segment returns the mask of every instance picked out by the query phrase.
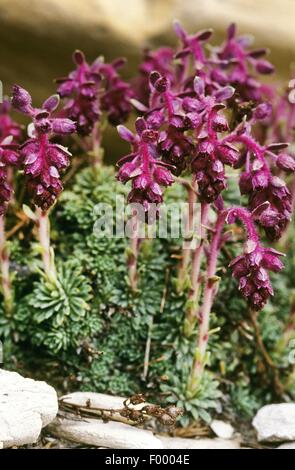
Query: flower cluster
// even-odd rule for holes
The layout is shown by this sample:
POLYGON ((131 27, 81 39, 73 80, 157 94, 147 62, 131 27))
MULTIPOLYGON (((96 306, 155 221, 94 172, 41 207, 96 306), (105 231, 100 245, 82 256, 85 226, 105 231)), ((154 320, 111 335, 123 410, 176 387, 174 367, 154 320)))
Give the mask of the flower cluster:
POLYGON ((262 57, 268 52, 264 49, 249 50, 252 42, 252 38, 248 36, 237 36, 236 31, 236 26, 232 23, 227 30, 227 37, 225 41, 221 46, 214 49, 210 60, 214 66, 211 72, 211 79, 223 86, 227 84, 233 85, 237 90, 241 98, 247 100, 260 101, 264 95, 269 97, 273 94, 271 88, 263 84, 253 75, 252 70, 259 74, 271 74, 274 70, 273 65, 262 57))
POLYGON ((247 240, 245 244, 243 254, 235 258, 230 264, 234 277, 239 281, 239 288, 242 294, 246 299, 251 307, 256 310, 260 310, 265 304, 270 296, 274 293, 270 281, 268 271, 278 272, 283 268, 283 264, 280 259, 283 254, 271 248, 265 248, 261 246, 257 233, 253 225, 251 214, 244 209, 239 208, 229 210, 227 221, 229 223, 233 223, 236 218, 241 219, 244 224, 247 231, 247 240))
POLYGON ((19 163, 19 159, 17 151, 18 147, 17 143, 21 136, 21 127, 10 116, 11 105, 9 99, 4 99, 0 106, 0 216, 4 215, 7 208, 7 205, 11 198, 13 192, 12 183, 12 174, 10 171, 10 167, 17 167, 19 163))
POLYGON ((250 95, 258 102, 250 107, 251 112, 244 107, 244 115, 239 107, 238 114, 235 107, 235 101, 241 98, 241 85, 247 90, 251 86, 257 90, 258 86, 251 73, 251 66, 259 73, 272 72, 272 66, 261 57, 265 51, 248 51, 248 44, 244 38, 236 37, 235 27, 230 25, 226 42, 219 48, 213 49, 208 57, 205 52, 204 45, 212 34, 211 30, 202 31, 194 35, 188 35, 176 21, 174 29, 181 42, 181 47, 174 55, 174 62, 171 48, 162 48, 157 51, 147 53, 140 70, 147 81, 148 97, 143 104, 136 101, 135 105, 139 111, 143 113, 149 129, 158 131, 157 149, 158 159, 170 165, 172 172, 178 176, 187 171, 191 171, 198 186, 199 199, 209 203, 214 201, 226 187, 225 165, 235 166, 243 158, 228 136, 224 140, 224 133, 235 134, 235 129, 230 129, 228 119, 222 110, 230 109, 233 123, 238 115, 240 121, 243 117, 251 118, 253 122, 267 118, 271 112, 269 103, 260 103, 262 93, 258 96, 250 95), (235 93, 232 83, 239 88, 239 93, 235 93), (192 58, 193 74, 190 66, 192 58))
POLYGON ((0 139, 4 139, 9 136, 12 136, 14 141, 18 142, 21 136, 21 126, 11 118, 10 112, 11 110, 11 104, 8 99, 4 99, 2 103, 0 103, 0 139))
POLYGON ((149 128, 159 131, 159 153, 162 157, 163 161, 171 165, 174 173, 178 175, 187 167, 187 159, 193 152, 194 148, 192 139, 187 135, 187 131, 197 129, 201 123, 201 118, 196 110, 192 105, 190 106, 188 99, 184 99, 177 93, 173 92, 170 81, 167 77, 162 76, 159 72, 155 71, 150 74, 150 81, 151 95, 150 99, 151 105, 146 116, 147 124, 149 128))
POLYGON ((92 130, 94 125, 98 120, 100 116, 100 109, 98 97, 98 86, 101 80, 101 75, 86 62, 83 52, 76 50, 73 55, 73 60, 77 68, 66 77, 57 79, 58 86, 57 90, 61 98, 67 98, 63 110, 63 114, 72 120, 76 122, 77 130, 81 135, 88 135, 92 130))
POLYGON ((110 64, 107 64, 102 61, 97 61, 94 63, 95 69, 104 79, 104 89, 101 98, 101 109, 106 112, 109 122, 113 125, 118 125, 127 120, 131 110, 131 105, 130 101, 134 95, 131 85, 121 79, 117 71, 125 64, 125 60, 118 58, 110 64))
POLYGON ((66 98, 63 114, 77 123, 77 131, 82 135, 89 135, 100 118, 102 110, 106 111, 109 121, 115 125, 125 121, 131 109, 130 100, 133 95, 130 85, 123 81, 119 76, 117 71, 124 63, 123 59, 119 59, 110 64, 105 64, 101 58, 96 59, 92 64, 88 64, 83 53, 77 50, 73 55, 73 60, 77 68, 66 77, 57 79, 58 87, 57 91, 62 98, 66 98))
POLYGON ((266 156, 268 154, 273 157, 276 162, 277 167, 286 171, 294 171, 295 167, 293 157, 284 152, 280 151, 286 147, 285 143, 274 144, 264 147, 257 144, 252 138, 245 134, 236 138, 245 143, 249 153, 254 153, 255 158, 247 163, 248 168, 241 174, 239 183, 241 194, 247 194, 249 197, 249 208, 253 211, 262 204, 267 201, 268 205, 260 214, 256 220, 264 229, 267 235, 270 240, 276 240, 280 238, 287 225, 291 218, 292 210, 291 194, 284 180, 279 177, 272 175, 266 156), (278 156, 273 152, 280 150, 278 156))
POLYGON ((270 281, 269 275, 267 271, 279 271, 283 268, 283 264, 279 258, 283 254, 271 248, 263 248, 259 243, 248 240, 245 245, 244 253, 233 260, 230 264, 234 276, 239 282, 239 288, 245 298, 253 309, 258 310, 262 309, 267 301, 270 295, 273 295, 273 290, 270 281))
POLYGON ((12 166, 16 166, 19 164, 18 145, 12 142, 13 138, 12 136, 8 136, 0 142, 0 216, 4 215, 6 211, 7 205, 11 198, 13 191, 11 183, 9 176, 9 168, 12 166))
POLYGON ((15 109, 31 117, 32 121, 28 129, 30 138, 25 143, 20 146, 20 154, 24 168, 24 172, 27 177, 29 191, 32 196, 34 203, 45 211, 54 203, 62 188, 60 172, 68 166, 70 154, 66 148, 58 144, 49 142, 52 135, 65 135, 75 132, 76 127, 74 122, 67 118, 56 118, 51 116, 58 106, 60 100, 58 95, 52 95, 45 101, 40 109, 32 107, 32 99, 29 93, 17 85, 13 86, 12 103, 15 109))
POLYGON ((229 86, 223 87, 209 96, 205 96, 205 82, 197 76, 194 81, 194 90, 196 94, 196 98, 195 103, 197 103, 202 116, 203 126, 203 133, 198 135, 199 139, 196 151, 196 155, 192 162, 192 170, 199 187, 199 197, 201 201, 205 201, 209 203, 215 201, 219 195, 226 187, 226 181, 224 164, 232 166, 238 161, 239 154, 236 148, 231 144, 225 143, 219 138, 219 134, 229 130, 228 122, 224 115, 219 112, 225 107, 221 102, 230 99, 233 95, 235 90, 229 86))
POLYGON ((142 204, 146 213, 149 209, 151 203, 157 204, 162 202, 163 198, 161 186, 167 186, 171 185, 173 181, 173 177, 167 165, 158 159, 157 146, 158 132, 147 128, 147 122, 142 118, 138 118, 135 123, 136 129, 136 136, 122 125, 118 128, 121 137, 132 145, 132 153, 124 157, 118 162, 120 167, 118 174, 118 178, 122 183, 132 180, 132 188, 127 199, 129 203, 138 203, 142 204))
POLYGON ((261 162, 254 162, 252 171, 242 174, 240 183, 241 193, 249 195, 249 206, 252 211, 266 201, 269 203, 267 208, 261 213, 257 219, 260 225, 264 228, 267 235, 270 240, 276 240, 280 238, 287 225, 291 218, 292 209, 291 204, 291 194, 284 181, 280 178, 276 176, 272 176, 266 168, 261 166, 261 162))
POLYGON ((168 47, 162 47, 154 51, 149 50, 145 50, 143 60, 139 68, 140 74, 141 75, 134 80, 134 88, 136 92, 136 96, 147 106, 149 102, 150 88, 150 73, 156 70, 163 76, 167 77, 171 83, 174 83, 174 72, 173 65, 174 52, 172 48, 168 47))
MULTIPOLYGON (((262 128, 267 139, 266 126, 273 118, 273 89, 260 82, 259 75, 273 73, 273 67, 264 57, 266 49, 251 50, 249 38, 237 36, 235 26, 230 24, 225 42, 218 47, 204 48, 212 34, 212 30, 205 30, 191 36, 176 21, 174 28, 181 44, 175 52, 170 48, 161 48, 154 52, 148 51, 140 68, 142 88, 132 103, 143 117, 137 120, 137 136, 119 126, 120 137, 130 142, 133 148, 132 153, 121 160, 118 179, 124 182, 132 179, 132 189, 129 195, 129 201, 142 202, 147 211, 151 202, 160 203, 164 197, 158 185, 167 186, 173 183, 173 175, 186 177, 190 176, 192 185, 196 188, 199 201, 205 204, 214 203, 218 205, 222 199, 221 195, 227 184, 226 165, 240 170, 239 184, 241 193, 248 195, 249 216, 264 229, 269 239, 278 240, 290 220, 292 209, 291 193, 280 175, 281 171, 292 172, 295 168, 293 156, 285 151, 286 144, 267 143, 262 136, 262 128)), ((255 247, 233 262, 235 276, 243 270, 249 272, 240 281, 241 292, 258 308, 262 306, 271 292, 268 276, 263 281, 264 269, 277 269, 269 260, 275 260, 276 254, 261 247, 257 238, 255 247)))
MULTIPOLYGON (((119 135, 131 145, 131 153, 119 160, 118 179, 123 183, 130 182, 129 203, 141 203, 148 221, 152 204, 159 205, 163 200, 164 188, 178 180, 196 193, 205 214, 210 203, 225 210, 221 194, 227 186, 228 167, 240 170, 239 185, 241 194, 248 196, 248 213, 245 208, 236 216, 247 222, 248 240, 244 254, 232 263, 234 274, 239 279, 241 291, 255 308, 260 308, 272 292, 268 277, 263 270, 276 270, 276 260, 279 255, 261 246, 253 224, 257 224, 264 229, 269 239, 278 240, 292 216, 292 195, 281 174, 295 172, 295 161, 292 154, 286 151, 287 143, 271 143, 282 134, 277 122, 271 137, 266 126, 274 121, 273 90, 261 83, 259 76, 273 72, 273 67, 264 57, 265 49, 251 50, 249 38, 237 36, 234 24, 228 28, 226 40, 218 47, 205 47, 212 34, 210 29, 190 35, 176 21, 173 28, 180 41, 178 49, 164 47, 154 51, 146 51, 140 70, 140 76, 130 83, 124 82, 118 73, 125 62, 122 58, 106 64, 101 57, 89 65, 82 52, 76 51, 73 56, 76 68, 66 77, 58 79, 58 95, 53 95, 44 102, 41 108, 33 108, 30 93, 16 85, 13 89, 12 105, 19 111, 30 117, 32 122, 29 126, 29 139, 19 147, 19 153, 33 201, 45 211, 54 203, 62 188, 60 172, 69 164, 69 153, 65 147, 51 141, 51 137, 70 134, 76 131, 83 136, 92 135, 93 141, 86 139, 87 145, 91 142, 96 150, 100 136, 98 125, 103 114, 112 125, 117 125, 119 135), (129 117, 132 105, 139 114, 133 133, 121 124, 129 117), (64 99, 63 109, 53 115, 58 106, 60 97, 64 99)), ((0 111, 2 206, 6 205, 11 193, 9 185, 7 167, 17 163, 17 150, 9 135, 16 140, 20 137, 20 129, 9 117, 9 103, 4 102, 0 111)), ((278 106, 286 118, 288 106, 282 101, 278 106)), ((284 140, 289 140, 292 132, 289 128, 284 140)))

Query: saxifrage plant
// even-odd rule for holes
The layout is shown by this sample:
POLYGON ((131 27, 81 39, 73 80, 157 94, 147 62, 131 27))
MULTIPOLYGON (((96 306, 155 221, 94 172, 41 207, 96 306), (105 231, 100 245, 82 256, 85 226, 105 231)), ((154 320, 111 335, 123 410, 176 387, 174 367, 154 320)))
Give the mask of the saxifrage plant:
MULTIPOLYGON (((90 382, 114 392, 138 392, 148 379, 173 401, 177 400, 193 418, 209 419, 206 409, 215 408, 220 395, 217 381, 211 380, 205 369, 206 365, 214 363, 214 353, 209 358, 208 345, 215 342, 224 318, 216 318, 213 307, 219 300, 218 291, 223 292, 221 280, 229 284, 227 270, 231 271, 241 293, 249 305, 249 316, 260 346, 261 341, 257 314, 273 294, 269 272, 283 269, 282 253, 264 245, 263 236, 274 242, 285 232, 291 217, 294 197, 294 184, 288 187, 281 174, 295 172, 293 151, 287 152, 288 142, 292 140, 292 117, 285 126, 291 106, 285 95, 278 100, 272 86, 262 83, 259 75, 273 73, 273 66, 263 58, 265 49, 251 50, 248 38, 237 36, 235 26, 230 25, 225 42, 217 47, 207 47, 213 31, 207 30, 189 36, 176 21, 175 31, 180 41, 178 49, 166 48, 146 52, 138 77, 129 83, 121 79, 118 72, 125 60, 119 59, 107 65, 101 57, 89 65, 82 52, 76 51, 73 56, 76 69, 66 77, 57 80, 58 94, 47 99, 40 108, 34 108, 30 94, 16 84, 13 89, 12 102, 14 108, 29 117, 28 138, 23 139, 21 128, 10 118, 8 101, 2 105, 0 120, 1 195, 1 280, 6 314, 13 315, 11 326, 25 340, 52 353, 63 352, 65 361, 72 366, 74 361, 69 351, 87 351, 85 343, 96 341, 109 353, 103 357, 98 354, 90 373, 90 382), (95 217, 95 205, 106 199, 113 206, 115 193, 126 193, 103 166, 102 135, 106 124, 118 125, 119 136, 131 144, 131 153, 120 159, 117 179, 128 186, 127 202, 142 204, 145 220, 136 220, 130 245, 124 240, 98 240, 92 232, 95 217), (16 179, 24 177, 27 190, 24 200, 36 209, 23 205, 24 217, 34 221, 43 262, 43 272, 38 279, 39 261, 29 259, 28 279, 16 280, 17 306, 13 301, 8 251, 4 231, 4 217, 12 192, 14 166, 22 170, 16 179), (188 200, 185 241, 197 239, 196 246, 184 244, 181 253, 169 238, 162 240, 142 240, 137 229, 142 222, 157 224, 161 203, 170 197, 179 202, 188 200), (72 147, 76 159, 66 175, 71 190, 65 193, 53 222, 52 245, 50 238, 49 214, 62 192, 61 173, 69 167, 71 154, 65 146, 65 142, 72 147), (124 368, 124 360, 130 369, 124 379, 115 374, 114 385, 110 388, 109 371, 114 367, 124 368), (134 133, 122 125, 133 109, 138 115, 134 133), (237 220, 244 226, 245 244, 242 253, 238 253, 240 230, 237 220), (143 366, 140 380, 134 381, 132 367, 137 368, 142 359, 143 366), (85 167, 91 162, 90 169, 84 168, 71 188, 71 178, 80 166, 85 167), (196 227, 194 205, 200 203, 200 224, 196 227), (116 354, 110 344, 123 344, 116 354), (119 342, 117 325, 122 326, 122 337, 119 342), (238 185, 242 196, 242 206, 237 195, 238 185), (134 334, 134 347, 128 343, 134 334), (61 97, 63 106, 57 110, 61 97), (63 137, 74 133, 73 139, 63 137), (178 373, 173 377, 173 366, 178 373)), ((274 376, 277 393, 284 393, 276 370, 274 376)), ((270 359, 262 348, 263 359, 271 364, 270 359)), ((242 389, 236 395, 236 401, 244 393, 242 389)))

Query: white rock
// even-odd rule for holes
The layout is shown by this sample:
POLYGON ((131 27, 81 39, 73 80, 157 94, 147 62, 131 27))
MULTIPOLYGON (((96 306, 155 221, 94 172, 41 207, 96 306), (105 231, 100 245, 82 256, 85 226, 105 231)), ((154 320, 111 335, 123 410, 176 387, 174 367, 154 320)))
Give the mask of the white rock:
POLYGON ((100 393, 90 392, 75 392, 61 397, 60 400, 74 404, 80 406, 87 406, 87 401, 90 400, 90 407, 99 408, 114 409, 123 408, 124 404, 123 403, 126 397, 114 396, 100 393))
POLYGON ((158 436, 161 441, 163 445, 164 449, 239 449, 240 445, 238 441, 234 440, 214 438, 215 439, 205 438, 193 439, 172 437, 158 436))
POLYGON ((295 441, 295 403, 282 403, 278 404, 266 405, 259 410, 254 418, 252 423, 257 432, 259 441, 264 442, 274 442, 295 441))
POLYGON ((295 449, 295 442, 290 442, 288 443, 282 444, 278 447, 276 448, 279 449, 295 449))
POLYGON ((133 427, 127 424, 111 421, 105 423, 101 420, 93 419, 73 420, 75 419, 63 419, 57 418, 48 428, 51 433, 57 437, 92 446, 105 447, 115 449, 159 449, 164 447, 160 440, 154 436, 152 432, 133 427))
POLYGON ((217 437, 224 439, 231 439, 234 433, 234 428, 231 426, 232 425, 221 420, 213 420, 210 425, 211 429, 215 433, 217 437))
POLYGON ((58 404, 57 395, 54 389, 44 382, 24 378, 16 372, 11 372, 0 369, 0 442, 2 442, 4 447, 19 446, 36 442, 43 427, 50 423, 56 416, 58 409, 58 404))

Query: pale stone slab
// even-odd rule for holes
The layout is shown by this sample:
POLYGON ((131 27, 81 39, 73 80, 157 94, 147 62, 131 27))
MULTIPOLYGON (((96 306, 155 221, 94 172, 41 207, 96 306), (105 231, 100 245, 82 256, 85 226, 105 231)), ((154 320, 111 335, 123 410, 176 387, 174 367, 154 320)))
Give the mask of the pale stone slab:
POLYGON ((42 428, 51 422, 56 416, 58 409, 58 404, 57 395, 54 389, 44 382, 34 380, 26 378, 15 372, 6 371, 0 369, 0 442, 2 442, 4 447, 19 446, 36 442, 40 434, 42 428))
POLYGON ((152 432, 137 428, 123 423, 111 421, 106 423, 100 420, 92 419, 81 419, 77 420, 57 418, 48 428, 51 433, 55 436, 61 438, 91 446, 104 447, 115 449, 162 449, 163 445, 159 438, 155 437, 152 432))
POLYGON ((252 423, 257 432, 258 440, 262 442, 276 442, 295 441, 295 403, 282 403, 280 404, 273 404, 264 406, 259 410, 254 418, 252 423))

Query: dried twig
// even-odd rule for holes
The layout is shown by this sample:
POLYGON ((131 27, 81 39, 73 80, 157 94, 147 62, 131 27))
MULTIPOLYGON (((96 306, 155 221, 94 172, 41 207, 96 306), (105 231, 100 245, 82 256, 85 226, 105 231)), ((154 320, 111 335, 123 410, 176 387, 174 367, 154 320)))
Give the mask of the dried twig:
MULTIPOLYGON (((96 418, 100 418, 106 421, 111 420, 119 420, 114 416, 117 414, 129 421, 135 424, 141 424, 150 418, 156 418, 161 424, 169 426, 174 426, 177 418, 182 415, 183 410, 173 405, 170 405, 164 408, 158 405, 146 404, 144 395, 140 394, 136 394, 124 400, 122 408, 100 408, 92 407, 90 400, 87 400, 84 406, 83 406, 68 402, 63 398, 59 399, 60 412, 68 412, 76 415, 80 417, 96 418), (135 406, 143 404, 142 408, 137 408, 135 406)), ((64 417, 61 413, 60 417, 64 417)))

